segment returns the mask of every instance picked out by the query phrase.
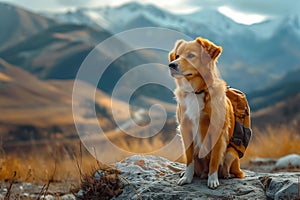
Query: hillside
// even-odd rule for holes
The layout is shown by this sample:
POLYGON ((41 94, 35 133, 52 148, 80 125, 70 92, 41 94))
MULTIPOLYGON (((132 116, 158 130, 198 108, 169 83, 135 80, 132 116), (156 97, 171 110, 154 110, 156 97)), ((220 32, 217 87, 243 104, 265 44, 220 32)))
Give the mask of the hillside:
MULTIPOLYGON (((103 29, 95 29, 84 25, 66 24, 62 24, 49 28, 5 50, 0 52, 0 57, 15 65, 20 67, 41 79, 47 80, 52 79, 75 79, 77 73, 84 60, 95 47, 100 42, 112 36, 110 33, 103 29)), ((111 94, 117 81, 127 72, 137 66, 149 63, 158 63, 167 64, 167 52, 146 49, 131 51, 123 55, 115 55, 117 51, 113 50, 109 51, 105 48, 95 48, 97 54, 92 62, 95 63, 95 70, 104 71, 103 75, 100 78, 98 85, 99 89, 109 94, 111 94), (103 66, 104 60, 116 57, 109 66, 103 66)), ((171 91, 154 85, 150 86, 151 92, 147 89, 139 91, 144 95, 153 97, 153 91, 157 98, 161 100, 172 102, 173 95, 171 91)), ((147 70, 147 77, 154 80, 160 78, 162 81, 167 76, 170 84, 174 84, 170 76, 167 67, 156 68, 156 70, 147 70)), ((135 73, 127 82, 124 92, 133 87, 142 75, 135 73)), ((116 48, 121 49, 127 49, 132 47, 123 41, 118 41, 116 48)), ((85 81, 95 85, 89 77, 85 81)))
POLYGON ((257 127, 264 127, 267 125, 275 125, 277 126, 285 124, 299 126, 300 118, 300 107, 299 103, 300 99, 300 92, 297 93, 284 98, 271 106, 263 108, 258 111, 254 112, 252 116, 252 124, 253 124, 257 127))
POLYGON ((287 73, 283 78, 268 86, 267 86, 263 89, 255 91, 256 92, 249 93, 248 97, 253 111, 254 111, 270 106, 274 105, 279 102, 285 100, 290 97, 297 96, 298 93, 300 93, 300 87, 299 89, 300 79, 300 69, 296 70, 294 70, 287 73))
POLYGON ((80 65, 84 59, 97 43, 110 36, 108 32, 93 29, 85 26, 68 24, 69 25, 61 25, 55 26, 40 32, 17 44, 1 52, 0 51, 0 56, 9 62, 26 70, 40 78, 47 79, 59 78, 62 79, 70 79, 74 78, 80 65))
POLYGON ((300 91, 299 85, 300 83, 300 69, 288 72, 283 78, 279 80, 275 83, 255 92, 249 93, 248 98, 252 111, 253 124, 259 127, 267 126, 267 124, 276 125, 296 123, 296 124, 300 122, 300 115, 299 117, 300 109, 299 105, 300 91))
MULTIPOLYGON (((26 140, 30 139, 30 131, 34 134, 35 139, 56 136, 52 134, 63 133, 63 137, 72 137, 77 136, 74 124, 72 109, 72 100, 73 80, 60 80, 42 81, 21 69, 8 63, 1 59, 0 62, 0 94, 1 92, 0 104, 1 116, 0 114, 1 133, 7 135, 6 140, 15 140, 15 136, 26 140)), ((98 90, 96 93, 96 108, 98 118, 104 129, 110 129, 114 126, 111 120, 111 109, 110 98, 102 92, 98 90)), ((83 109, 82 115, 80 123, 98 123, 98 121, 89 117, 91 107, 88 106, 92 100, 86 98, 85 92, 93 90, 93 87, 87 84, 83 84, 86 89, 81 91, 82 99, 78 102, 73 102, 82 105, 83 109)), ((116 101, 116 105, 122 107, 126 107, 124 103, 116 101)), ((124 116, 126 119, 128 116, 124 116)))
POLYGON ((49 19, 37 14, 28 11, 5 3, 0 3, 0 41, 1 45, 0 46, 0 51, 10 46, 14 45, 23 40, 57 23, 53 20, 49 19))

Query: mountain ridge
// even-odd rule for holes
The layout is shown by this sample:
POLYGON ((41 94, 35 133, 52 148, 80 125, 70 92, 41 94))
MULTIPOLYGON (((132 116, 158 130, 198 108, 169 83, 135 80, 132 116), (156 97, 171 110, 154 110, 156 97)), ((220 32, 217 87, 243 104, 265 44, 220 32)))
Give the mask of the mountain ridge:
POLYGON ((0 41, 1 45, 0 47, 0 51, 12 45, 14 45, 30 36, 31 36, 57 23, 55 20, 47 18, 37 14, 15 6, 5 3, 0 2, 0 29, 2 30, 0 33, 0 41))
POLYGON ((200 36, 205 37, 223 47, 223 52, 219 59, 219 64, 221 73, 229 85, 236 86, 247 92, 254 91, 272 83, 285 75, 283 72, 293 70, 299 68, 300 54, 296 48, 300 43, 299 16, 284 16, 278 19, 270 19, 259 24, 247 25, 240 24, 235 22, 218 11, 206 9, 196 11, 190 14, 174 14, 152 5, 145 5, 137 3, 129 3, 116 7, 103 7, 91 9, 83 8, 68 12, 69 19, 65 18, 65 13, 47 15, 63 22, 68 22, 72 17, 77 20, 77 23, 90 24, 95 27, 101 26, 114 33, 133 28, 148 27, 164 27, 179 31, 188 35, 193 38, 200 36), (241 80, 241 76, 248 78, 241 80), (79 19, 84 16, 84 21, 79 19), (293 48, 292 54, 290 46, 293 48))
MULTIPOLYGON (((298 74, 300 59, 300 52, 298 48, 300 44, 300 38, 298 34, 299 27, 299 19, 296 15, 286 17, 273 24, 275 32, 268 38, 263 33, 261 38, 256 38, 254 32, 231 36, 232 32, 228 33, 219 33, 222 37, 217 37, 217 31, 210 31, 208 24, 204 23, 195 31, 211 35, 210 40, 223 47, 223 53, 219 60, 218 66, 224 79, 231 86, 247 93, 254 112, 279 104, 283 106, 286 99, 296 97, 299 92, 295 86, 300 82, 298 74), (294 82, 288 82, 291 78, 294 82)), ((18 67, 26 70, 40 79, 74 79, 83 60, 98 43, 114 35, 110 31, 93 25, 83 24, 69 24, 59 22, 33 33, 15 44, 0 50, 0 55, 2 59, 18 67)), ((104 74, 98 85, 100 89, 110 95, 118 79, 132 68, 141 64, 157 62, 167 66, 167 52, 157 52, 144 50, 131 52, 115 60, 104 74)), ((167 20, 161 23, 170 24, 173 16, 175 20, 174 28, 189 19, 183 19, 171 13, 167 13, 151 5, 145 6, 138 4, 126 4, 117 9, 128 9, 133 12, 138 11, 140 15, 135 16, 123 27, 131 28, 143 26, 147 19, 149 26, 159 26, 159 21, 152 20, 146 12, 149 8, 152 17, 158 16, 167 20), (144 7, 143 13, 139 12, 139 7, 144 7)), ((172 91, 165 91, 160 87, 144 88, 144 91, 138 89, 133 95, 137 99, 129 100, 143 107, 148 107, 147 98, 156 98, 170 103, 174 103, 172 91)), ((162 79, 169 75, 167 68, 160 71, 148 71, 147 75, 162 79)), ((0 76, 0 84, 5 86, 12 78, 3 73, 0 76)), ((138 74, 134 74, 129 82, 129 87, 140 78, 138 74)), ((212 11, 207 9, 204 14, 199 11, 194 16, 209 15, 212 11)), ((100 53, 107 56, 111 56, 109 52, 104 49, 99 49, 100 53)), ((102 12, 115 12, 114 8, 106 7, 102 12)), ((97 66, 101 67, 101 59, 97 58, 97 66)), ((120 43, 119 49, 123 47, 130 44, 120 43)), ((158 41, 167 36, 157 36, 158 41)), ((245 27, 245 25, 234 24, 238 27, 245 27)), ((287 101, 291 104, 295 104, 295 101, 287 101)), ((211 13, 219 15, 218 19, 221 20, 219 13, 211 13)), ((122 93, 129 92, 125 88, 122 93)), ((229 26, 225 22, 224 27, 229 26)), ((40 18, 40 14, 35 17, 40 18)), ((230 18, 227 23, 231 23, 230 18)), ((257 26, 257 24, 247 27, 257 26)))

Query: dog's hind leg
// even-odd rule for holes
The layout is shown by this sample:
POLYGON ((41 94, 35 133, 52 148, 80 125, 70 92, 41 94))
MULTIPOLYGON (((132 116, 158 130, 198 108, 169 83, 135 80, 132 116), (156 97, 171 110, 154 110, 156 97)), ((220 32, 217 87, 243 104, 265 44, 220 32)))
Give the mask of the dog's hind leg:
POLYGON ((238 154, 232 147, 229 147, 226 152, 224 162, 222 169, 222 174, 224 177, 225 178, 231 178, 231 173, 233 176, 234 177, 238 178, 242 178, 245 176, 243 171, 241 171, 240 166, 240 162, 238 154))
POLYGON ((237 158, 234 151, 235 151, 232 147, 228 147, 226 152, 225 155, 223 164, 222 169, 222 175, 223 177, 229 179, 227 178, 231 178, 230 171, 233 161, 237 158))
POLYGON ((230 170, 231 175, 232 174, 237 178, 244 178, 245 176, 244 172, 240 169, 240 162, 239 158, 236 158, 232 163, 230 170))

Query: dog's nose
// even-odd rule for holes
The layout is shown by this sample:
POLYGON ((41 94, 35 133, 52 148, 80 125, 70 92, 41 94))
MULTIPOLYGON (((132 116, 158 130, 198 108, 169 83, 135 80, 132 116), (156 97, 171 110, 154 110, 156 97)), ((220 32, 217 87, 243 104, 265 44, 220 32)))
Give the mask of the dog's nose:
POLYGON ((169 68, 176 69, 178 68, 178 63, 176 62, 172 62, 170 63, 169 64, 169 68))

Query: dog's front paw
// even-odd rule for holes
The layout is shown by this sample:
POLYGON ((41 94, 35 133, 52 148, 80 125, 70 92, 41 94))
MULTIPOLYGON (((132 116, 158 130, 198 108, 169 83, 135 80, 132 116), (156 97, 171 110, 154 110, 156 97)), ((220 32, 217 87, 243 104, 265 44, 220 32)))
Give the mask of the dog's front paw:
POLYGON ((184 176, 178 180, 177 184, 180 185, 188 184, 192 182, 193 177, 188 177, 184 176))
POLYGON ((219 185, 218 177, 218 173, 216 172, 208 176, 208 187, 212 189, 216 189, 219 185))
POLYGON ((194 175, 194 161, 191 161, 193 162, 189 164, 186 169, 183 176, 179 179, 177 183, 178 185, 182 185, 186 184, 191 183, 194 175))

